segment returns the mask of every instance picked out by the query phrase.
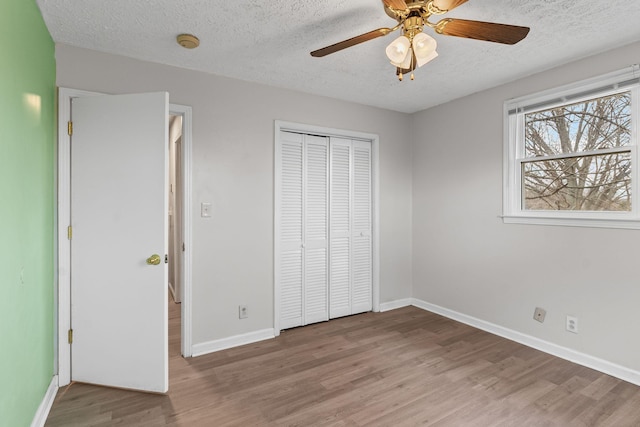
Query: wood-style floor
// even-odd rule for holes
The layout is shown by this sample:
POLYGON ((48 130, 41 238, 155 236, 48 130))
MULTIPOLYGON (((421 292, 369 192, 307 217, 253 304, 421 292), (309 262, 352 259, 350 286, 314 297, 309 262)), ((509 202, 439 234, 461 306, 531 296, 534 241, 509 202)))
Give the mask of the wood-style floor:
POLYGON ((59 390, 46 426, 355 426, 629 426, 640 426, 640 387, 413 307, 409 307, 383 313, 368 313, 286 331, 278 338, 190 359, 183 359, 179 353, 179 306, 170 302, 170 390, 166 396, 132 392, 74 383, 59 390))

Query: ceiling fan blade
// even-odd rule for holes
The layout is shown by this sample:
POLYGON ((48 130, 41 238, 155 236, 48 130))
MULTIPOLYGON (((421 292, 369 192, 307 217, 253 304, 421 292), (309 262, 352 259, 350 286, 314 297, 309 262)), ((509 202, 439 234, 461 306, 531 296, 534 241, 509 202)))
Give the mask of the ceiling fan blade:
POLYGON ((407 5, 405 1, 403 0, 382 0, 385 5, 390 8, 398 10, 405 10, 407 9, 407 5))
POLYGON ((438 9, 443 13, 450 11, 459 6, 467 2, 469 0, 434 0, 432 4, 434 6, 438 9))
POLYGON ((316 57, 323 57, 341 50, 388 34, 393 31, 393 29, 387 28, 380 28, 357 36, 331 45, 311 52, 311 56, 316 57))
POLYGON ((458 19, 443 19, 436 24, 435 31, 440 34, 459 37, 464 37, 473 39, 513 45, 526 37, 530 29, 526 27, 477 21, 458 19))

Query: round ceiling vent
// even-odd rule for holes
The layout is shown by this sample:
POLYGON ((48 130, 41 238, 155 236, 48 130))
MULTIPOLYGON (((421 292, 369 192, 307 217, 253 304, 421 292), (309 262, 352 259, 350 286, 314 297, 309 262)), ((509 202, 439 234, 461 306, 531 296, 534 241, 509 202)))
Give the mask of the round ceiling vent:
POLYGON ((199 46, 199 40, 196 36, 189 34, 181 34, 177 36, 177 42, 183 47, 189 49, 193 49, 199 46))

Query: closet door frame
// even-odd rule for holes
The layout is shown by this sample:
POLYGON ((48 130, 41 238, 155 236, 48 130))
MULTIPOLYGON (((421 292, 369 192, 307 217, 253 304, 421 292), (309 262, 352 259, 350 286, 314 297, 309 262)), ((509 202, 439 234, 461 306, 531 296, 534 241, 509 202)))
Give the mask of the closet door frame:
POLYGON ((338 137, 371 142, 371 182, 372 198, 371 203, 372 227, 372 311, 376 312, 380 311, 379 272, 379 152, 379 136, 375 134, 296 123, 276 120, 274 128, 274 141, 275 145, 274 156, 274 273, 274 331, 276 336, 280 334, 280 301, 281 295, 279 269, 281 252, 280 231, 281 227, 280 220, 281 214, 278 201, 281 196, 280 180, 278 178, 282 173, 278 160, 281 155, 281 131, 287 131, 329 137, 338 137))

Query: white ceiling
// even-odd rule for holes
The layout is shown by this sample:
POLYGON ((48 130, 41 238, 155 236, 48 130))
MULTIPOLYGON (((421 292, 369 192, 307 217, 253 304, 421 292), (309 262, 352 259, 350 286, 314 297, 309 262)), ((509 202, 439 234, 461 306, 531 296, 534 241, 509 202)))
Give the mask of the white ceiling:
POLYGON ((276 0, 262 1, 236 0, 224 2, 213 0, 37 0, 46 24, 55 42, 117 54, 210 73, 409 113, 421 110, 546 69, 606 50, 640 40, 640 0, 472 0, 444 16, 527 26, 532 29, 526 39, 513 46, 438 35, 426 29, 438 42, 439 57, 416 71, 414 81, 399 82, 384 53, 385 47, 396 37, 396 33, 320 58, 310 57, 311 51, 380 27, 392 27, 396 22, 386 15, 380 0, 276 0), (193 33, 201 42, 199 49, 187 50, 177 44, 175 38, 179 33, 193 33))

